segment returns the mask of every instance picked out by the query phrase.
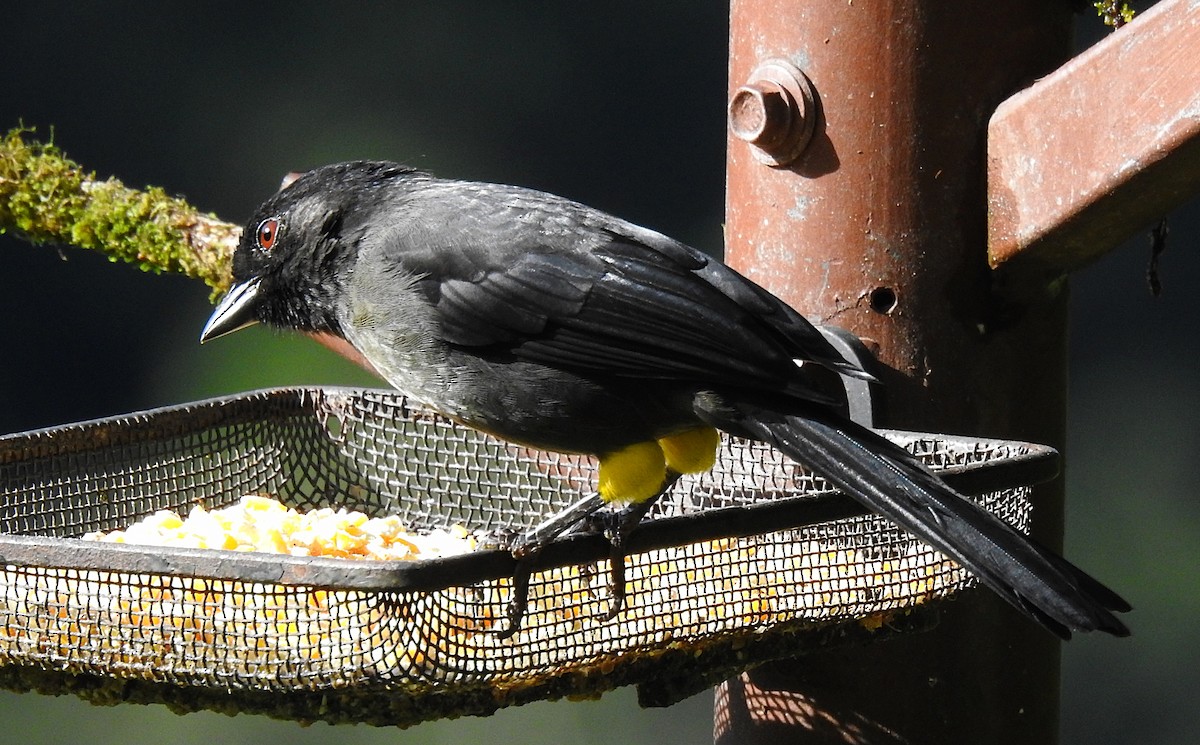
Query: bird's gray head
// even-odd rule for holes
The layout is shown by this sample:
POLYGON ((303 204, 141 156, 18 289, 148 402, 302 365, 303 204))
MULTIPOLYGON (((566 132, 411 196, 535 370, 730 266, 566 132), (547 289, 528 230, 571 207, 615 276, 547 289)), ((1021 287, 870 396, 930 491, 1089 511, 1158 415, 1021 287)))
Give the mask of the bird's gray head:
POLYGON ((320 167, 294 179, 259 207, 247 224, 233 258, 233 286, 214 311, 200 336, 203 342, 259 322, 278 327, 309 331, 338 331, 333 299, 355 257, 359 240, 377 219, 377 215, 408 182, 418 181, 425 175, 396 163, 376 161, 357 161, 320 167))

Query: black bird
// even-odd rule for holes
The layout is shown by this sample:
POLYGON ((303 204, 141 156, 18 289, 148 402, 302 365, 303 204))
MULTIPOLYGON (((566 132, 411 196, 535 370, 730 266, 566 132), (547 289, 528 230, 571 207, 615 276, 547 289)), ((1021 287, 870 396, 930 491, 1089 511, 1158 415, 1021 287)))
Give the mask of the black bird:
POLYGON ((259 321, 280 328, 332 333, 350 342, 395 388, 459 422, 533 448, 598 456, 600 497, 607 502, 647 505, 681 474, 711 468, 720 430, 770 444, 960 563, 1019 610, 1064 639, 1073 631, 1130 632, 1114 614, 1131 607, 1113 591, 952 490, 903 449, 843 417, 836 402, 820 385, 820 373, 870 377, 843 358, 805 318, 776 297, 728 267, 675 240, 563 198, 513 186, 445 180, 390 162, 349 162, 309 171, 265 202, 249 222, 233 259, 234 284, 201 332, 203 342, 259 321))

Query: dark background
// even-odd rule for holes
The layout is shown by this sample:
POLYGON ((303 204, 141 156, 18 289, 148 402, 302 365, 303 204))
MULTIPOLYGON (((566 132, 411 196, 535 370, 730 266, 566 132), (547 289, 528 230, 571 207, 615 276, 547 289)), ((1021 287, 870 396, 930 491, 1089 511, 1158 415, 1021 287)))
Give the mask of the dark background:
MULTIPOLYGON (((42 3, 6 8, 0 54, 0 131, 22 122, 49 134, 78 162, 134 186, 157 184, 230 221, 241 222, 288 171, 348 158, 375 157, 399 160, 449 176, 516 183, 569 195, 719 254, 723 205, 727 10, 723 3, 440 3, 383 10, 300 2, 278 12, 231 3, 42 3)), ((1143 235, 1073 279, 1067 553, 1134 602, 1133 639, 1081 638, 1064 647, 1064 742, 1193 744, 1200 736, 1200 647, 1194 640, 1200 558, 1198 352, 1195 243, 1200 224, 1195 203, 1171 217, 1172 238, 1161 265, 1164 294, 1156 300, 1147 290, 1148 241, 1143 235)), ((254 388, 293 383, 371 383, 371 378, 308 342, 255 329, 200 348, 195 340, 210 310, 206 287, 177 277, 149 275, 76 250, 38 247, 0 236, 0 432, 13 432, 254 388)), ((75 699, 0 693, 0 742, 174 743, 359 742, 702 742, 710 740, 710 697, 704 694, 668 710, 639 710, 627 689, 595 701, 534 704, 486 718, 430 723, 408 730, 313 726, 204 713, 178 717, 159 707, 94 708, 75 699)), ((1092 40, 1107 31, 1097 21, 1082 17, 1079 38, 1092 40)))

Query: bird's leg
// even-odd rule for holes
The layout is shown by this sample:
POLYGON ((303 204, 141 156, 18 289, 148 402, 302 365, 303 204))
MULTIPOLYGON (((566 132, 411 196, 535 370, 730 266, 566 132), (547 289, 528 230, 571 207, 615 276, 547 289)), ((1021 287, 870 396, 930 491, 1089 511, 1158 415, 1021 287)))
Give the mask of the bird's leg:
POLYGON ((518 534, 507 546, 516 560, 513 578, 512 594, 507 611, 508 627, 499 633, 499 638, 509 638, 519 630, 528 606, 528 599, 531 577, 536 557, 542 548, 560 535, 584 522, 605 505, 599 494, 593 494, 570 505, 523 534, 518 534))
POLYGON ((643 502, 632 504, 618 512, 611 514, 610 527, 604 532, 610 543, 610 563, 609 586, 610 600, 608 612, 603 616, 604 620, 611 620, 623 609, 626 597, 626 570, 625 562, 628 535, 638 524, 661 494, 643 502))
POLYGON ((662 486, 654 496, 646 500, 632 504, 615 514, 606 535, 610 542, 610 604, 608 612, 603 616, 604 620, 611 620, 624 608, 626 597, 626 585, 625 560, 627 553, 627 540, 630 533, 636 528, 658 499, 662 497, 676 482, 682 474, 669 470, 662 486))
MULTIPOLYGON (((561 535, 584 524, 606 504, 598 494, 592 494, 575 502, 523 534, 517 535, 508 547, 516 560, 513 579, 512 594, 507 611, 508 627, 499 633, 499 638, 509 638, 519 630, 527 609, 531 576, 535 560, 542 547, 561 535)), ((612 598, 605 620, 611 619, 623 608, 626 596, 625 573, 626 538, 658 499, 670 489, 681 475, 669 470, 662 486, 652 498, 631 505, 612 515, 604 532, 610 541, 610 591, 612 598)))
POLYGON ((605 505, 601 497, 598 493, 583 498, 573 503, 518 537, 511 548, 516 553, 526 551, 531 547, 539 547, 548 543, 563 533, 582 524, 605 505))
POLYGON ((497 634, 498 638, 505 639, 512 637, 520 628, 528 606, 528 600, 533 561, 539 549, 535 549, 518 555, 514 552, 516 560, 513 577, 512 593, 507 610, 508 626, 497 634))

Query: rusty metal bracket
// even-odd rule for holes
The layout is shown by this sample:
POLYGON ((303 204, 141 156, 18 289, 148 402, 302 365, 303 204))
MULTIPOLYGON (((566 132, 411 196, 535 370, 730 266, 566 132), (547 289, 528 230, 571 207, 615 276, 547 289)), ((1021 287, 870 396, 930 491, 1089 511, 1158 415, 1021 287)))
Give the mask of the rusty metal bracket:
POLYGON ((1046 77, 1000 104, 988 125, 988 256, 993 267, 1018 263, 1040 267, 1052 274, 1065 273, 1094 261, 1200 191, 1200 90, 1194 61, 1200 52, 1200 15, 1190 0, 1164 0, 1046 77))

